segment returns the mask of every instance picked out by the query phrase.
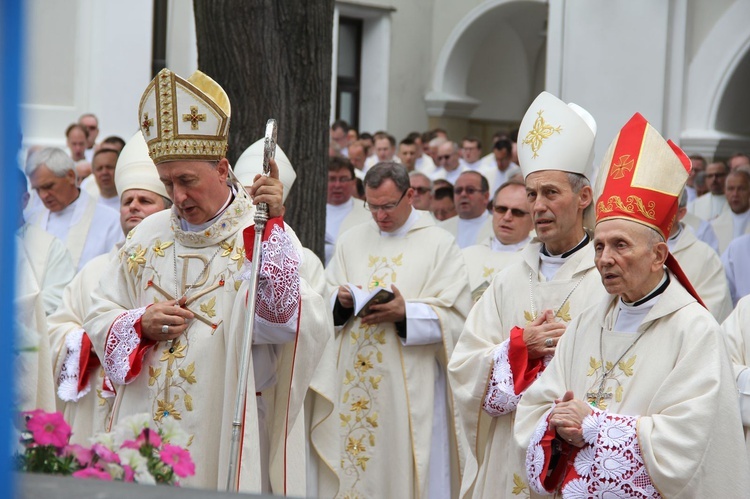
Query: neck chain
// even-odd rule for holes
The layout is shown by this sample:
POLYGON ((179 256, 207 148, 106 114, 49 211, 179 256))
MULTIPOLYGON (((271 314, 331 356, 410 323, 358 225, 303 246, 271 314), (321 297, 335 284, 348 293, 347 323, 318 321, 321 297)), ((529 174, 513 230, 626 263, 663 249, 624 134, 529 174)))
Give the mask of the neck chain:
POLYGON ((187 294, 188 290, 193 288, 200 281, 219 252, 222 249, 220 245, 208 261, 204 265, 202 270, 190 286, 185 287, 185 291, 181 296, 179 293, 179 280, 177 270, 177 241, 175 241, 174 248, 173 257, 174 277, 175 295, 177 302, 183 299, 187 294))
POLYGON ((629 346, 612 365, 608 370, 604 371, 605 367, 603 352, 603 336, 604 326, 600 330, 600 361, 603 374, 595 399, 589 403, 595 407, 600 407, 604 394, 606 382, 610 375, 622 360, 631 350, 641 338, 645 334, 646 330, 642 331, 629 346))
MULTIPOLYGON (((557 309, 552 311, 556 317, 558 313, 565 305, 569 299, 585 277, 590 269, 587 269, 579 279, 565 298, 557 309)), ((530 296, 532 320, 537 318, 537 316, 534 304, 533 281, 533 271, 530 271, 529 276, 529 284, 530 296)))

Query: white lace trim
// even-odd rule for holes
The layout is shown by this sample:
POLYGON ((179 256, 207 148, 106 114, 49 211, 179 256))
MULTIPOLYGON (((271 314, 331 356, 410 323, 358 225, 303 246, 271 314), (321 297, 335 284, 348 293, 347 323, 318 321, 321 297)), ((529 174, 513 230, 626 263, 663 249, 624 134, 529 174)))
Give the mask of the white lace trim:
POLYGON ((575 468, 580 477, 572 480, 563 487, 562 494, 564 498, 606 497, 661 498, 651 481, 645 468, 636 433, 638 417, 612 414, 594 409, 594 413, 586 417, 583 422, 583 436, 587 445, 577 454, 574 463, 575 468))
MULTIPOLYGON (((492 371, 488 383, 487 392, 482 407, 489 415, 495 417, 504 415, 515 411, 523 394, 515 394, 514 379, 509 359, 509 350, 510 340, 509 338, 496 347, 493 355, 494 361, 492 371)), ((543 360, 543 364, 545 368, 549 363, 552 357, 546 355, 543 360)), ((537 373, 537 378, 541 375, 543 369, 537 373)))
POLYGON ((504 341, 496 347, 493 355, 494 361, 484 401, 482 407, 491 416, 496 417, 511 413, 516 410, 518 403, 521 399, 521 395, 516 395, 514 388, 514 379, 509 360, 509 349, 510 339, 504 341))
POLYGON ((134 325, 144 313, 147 307, 143 307, 133 310, 129 310, 117 318, 113 323, 110 329, 106 342, 103 366, 106 374, 112 383, 121 385, 126 384, 126 378, 130 370, 129 355, 140 345, 140 338, 135 330, 134 325))
POLYGON ((548 417, 555 405, 555 404, 544 414, 534 432, 527 450, 525 462, 528 482, 531 489, 536 493, 542 495, 552 495, 544 487, 542 483, 541 476, 545 462, 545 456, 541 441, 547 431, 548 425, 548 417))
POLYGON ((79 372, 82 341, 85 331, 81 328, 77 328, 66 335, 65 344, 66 352, 62 364, 60 373, 57 380, 58 386, 57 392, 58 396, 62 401, 69 402, 77 402, 90 391, 91 387, 90 381, 79 393, 78 386, 80 374, 79 372))
MULTIPOLYGON (((259 273, 258 300, 256 307, 256 320, 270 326, 285 325, 289 326, 296 325, 300 300, 300 287, 299 268, 301 259, 289 236, 282 227, 274 226, 271 230, 271 234, 267 241, 262 241, 262 261, 259 273)), ((252 264, 246 260, 244 268, 236 278, 242 280, 248 280, 252 278, 252 264)))

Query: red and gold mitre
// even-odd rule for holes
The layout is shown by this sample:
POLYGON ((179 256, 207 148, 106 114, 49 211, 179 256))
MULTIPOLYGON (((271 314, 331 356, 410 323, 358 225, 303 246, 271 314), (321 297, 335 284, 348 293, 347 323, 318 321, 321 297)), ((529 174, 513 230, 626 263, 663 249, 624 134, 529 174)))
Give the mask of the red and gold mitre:
POLYGON ((667 241, 678 209, 679 196, 687 180, 691 165, 690 159, 680 148, 670 141, 664 139, 646 120, 641 114, 636 113, 623 127, 610 145, 602 163, 597 184, 596 223, 610 219, 625 219, 638 222, 655 230, 667 241))
POLYGON ((147 87, 142 96, 139 107, 139 125, 144 138, 148 146, 149 154, 155 164, 168 161, 181 160, 193 160, 216 161, 224 157, 227 151, 229 126, 231 110, 228 96, 218 83, 198 70, 186 80, 167 69, 162 69, 147 87))
MULTIPOLYGON (((636 113, 623 127, 610 145, 602 163, 597 184, 596 223, 613 219, 624 219, 642 224, 658 232, 666 242, 674 225, 679 203, 679 196, 684 187, 691 169, 691 160, 673 141, 664 139, 647 121, 641 114, 636 113)), ((703 306, 702 300, 670 252, 665 263, 690 294, 703 306)))

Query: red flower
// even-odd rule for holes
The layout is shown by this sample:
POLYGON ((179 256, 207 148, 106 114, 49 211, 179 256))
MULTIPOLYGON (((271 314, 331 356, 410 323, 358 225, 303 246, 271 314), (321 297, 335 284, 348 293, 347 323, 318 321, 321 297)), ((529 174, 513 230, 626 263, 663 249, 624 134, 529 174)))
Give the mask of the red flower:
POLYGON ((154 447, 159 447, 161 444, 161 438, 157 432, 149 428, 144 428, 139 436, 136 441, 139 446, 138 448, 144 444, 148 444, 154 447))
POLYGON ((163 462, 171 466, 175 474, 180 477, 187 477, 195 474, 195 466, 191 458, 189 451, 181 447, 168 444, 165 444, 160 453, 160 457, 163 462))
POLYGON ((31 416, 27 423, 27 428, 32 434, 35 441, 38 445, 51 445, 62 449, 67 444, 71 434, 71 429, 59 412, 52 413, 48 413, 37 411, 33 411, 29 414, 31 416))
POLYGON ((96 479, 106 481, 112 481, 111 475, 105 471, 104 471, 91 467, 74 472, 71 476, 78 478, 92 479, 96 479))
POLYGON ((62 454, 64 456, 71 456, 75 458, 78 463, 85 467, 89 465, 93 457, 93 453, 91 449, 82 446, 78 444, 69 444, 63 449, 62 454))
POLYGON ((120 462, 119 456, 114 452, 103 445, 99 443, 95 443, 92 447, 93 452, 99 457, 101 461, 108 463, 115 463, 119 464, 120 462))
POLYGON ((123 480, 126 482, 134 482, 135 473, 132 467, 128 466, 129 465, 124 465, 123 468, 124 472, 124 476, 123 480))

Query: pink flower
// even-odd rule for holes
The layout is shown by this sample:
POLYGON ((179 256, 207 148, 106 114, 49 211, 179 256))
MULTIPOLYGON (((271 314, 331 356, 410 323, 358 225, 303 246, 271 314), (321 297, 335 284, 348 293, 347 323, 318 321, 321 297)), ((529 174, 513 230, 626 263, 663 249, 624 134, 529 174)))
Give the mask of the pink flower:
POLYGON ((195 466, 191 458, 189 451, 181 447, 168 444, 165 444, 160 453, 160 457, 163 462, 171 466, 175 474, 180 477, 184 477, 193 476, 195 473, 195 466))
POLYGON ((124 478, 122 479, 126 482, 134 482, 135 473, 132 467, 128 466, 129 465, 124 465, 123 468, 124 474, 124 478))
POLYGON ((131 449, 138 450, 140 449, 140 445, 137 441, 131 440, 127 440, 122 443, 121 448, 127 448, 131 449))
POLYGON ((82 446, 78 444, 69 444, 63 449, 62 454, 64 456, 72 456, 84 467, 89 465, 93 457, 93 453, 91 449, 82 446))
POLYGON ((48 413, 37 411, 32 411, 31 417, 27 423, 27 428, 32 434, 35 441, 38 445, 51 445, 61 449, 67 444, 71 434, 71 429, 59 412, 52 413, 48 413))
POLYGON ((92 450, 100 459, 102 461, 109 463, 120 463, 119 457, 117 454, 100 443, 97 443, 92 446, 92 450))
POLYGON ((161 439, 157 431, 155 431, 149 428, 144 428, 139 436, 136 441, 140 446, 146 444, 152 445, 154 447, 159 447, 161 444, 161 439))
POLYGON ((100 470, 92 467, 88 467, 73 473, 72 476, 76 478, 92 479, 96 479, 106 481, 112 481, 111 475, 105 471, 100 470))

